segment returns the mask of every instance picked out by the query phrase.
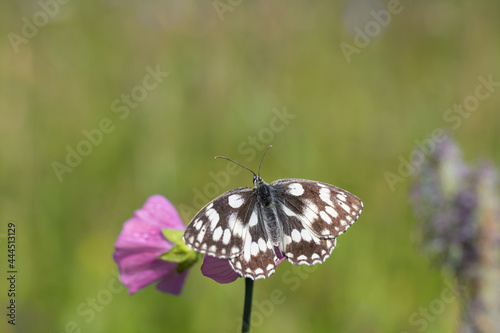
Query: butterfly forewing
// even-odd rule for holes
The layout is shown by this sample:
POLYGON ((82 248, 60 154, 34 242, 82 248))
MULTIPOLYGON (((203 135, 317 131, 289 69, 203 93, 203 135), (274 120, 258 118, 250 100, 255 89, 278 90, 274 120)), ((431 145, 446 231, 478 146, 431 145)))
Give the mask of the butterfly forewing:
POLYGON ((278 209, 282 209, 285 216, 296 217, 304 226, 309 231, 313 233, 320 238, 334 238, 345 232, 357 219, 362 211, 363 205, 360 199, 350 193, 332 185, 320 182, 300 179, 281 179, 270 184, 273 190, 278 209))
POLYGON ((242 187, 226 192, 210 202, 198 212, 186 229, 184 233, 184 242, 198 252, 205 253, 220 258, 231 258, 240 255, 244 248, 244 241, 248 231, 248 224, 251 218, 257 218, 252 213, 256 204, 256 199, 253 195, 253 189, 248 187, 242 187))

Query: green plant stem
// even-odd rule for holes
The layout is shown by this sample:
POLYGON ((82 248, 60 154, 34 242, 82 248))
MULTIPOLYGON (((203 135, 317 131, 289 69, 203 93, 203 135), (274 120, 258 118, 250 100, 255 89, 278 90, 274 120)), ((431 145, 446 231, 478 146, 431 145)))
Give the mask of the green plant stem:
POLYGON ((244 309, 243 314, 242 333, 244 333, 249 332, 250 328, 251 312, 252 304, 253 292, 254 280, 253 280, 249 278, 245 278, 245 292, 244 309))

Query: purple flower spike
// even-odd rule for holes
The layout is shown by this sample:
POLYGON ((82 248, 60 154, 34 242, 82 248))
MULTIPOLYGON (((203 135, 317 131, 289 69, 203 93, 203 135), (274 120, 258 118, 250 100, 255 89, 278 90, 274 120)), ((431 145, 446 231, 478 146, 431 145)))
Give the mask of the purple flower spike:
POLYGON ((153 195, 147 201, 142 208, 136 211, 133 217, 124 223, 123 228, 115 244, 115 250, 113 257, 119 268, 121 282, 129 289, 129 293, 132 294, 152 283, 159 281, 157 287, 160 291, 177 295, 181 293, 188 269, 181 273, 177 272, 178 263, 161 260, 158 256, 169 251, 174 245, 163 236, 162 229, 169 229, 184 230, 185 228, 175 208, 167 199, 160 195, 153 195))

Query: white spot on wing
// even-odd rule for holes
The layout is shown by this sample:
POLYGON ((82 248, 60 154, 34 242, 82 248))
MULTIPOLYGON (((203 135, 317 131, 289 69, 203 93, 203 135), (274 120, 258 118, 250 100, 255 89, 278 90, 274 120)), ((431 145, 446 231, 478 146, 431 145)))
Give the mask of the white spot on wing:
POLYGON ((311 235, 306 229, 302 229, 301 234, 302 239, 307 242, 310 242, 312 240, 312 236, 311 235))
POLYGON ((282 205, 283 211, 284 211, 286 215, 291 216, 296 216, 296 213, 295 213, 286 206, 284 205, 282 205))
POLYGON ((288 193, 295 196, 299 196, 303 194, 304 193, 304 189, 301 184, 297 183, 293 183, 288 186, 288 193))
POLYGON ((340 203, 340 206, 348 213, 350 213, 351 209, 349 206, 344 203, 340 203))
POLYGON ((267 247, 265 240, 262 238, 261 237, 258 241, 258 243, 259 247, 262 252, 266 251, 267 247))
POLYGON ((196 238, 198 242, 201 242, 202 241, 204 237, 206 232, 206 228, 202 228, 197 235, 197 238, 196 238))
POLYGON ((258 219, 257 210, 255 207, 250 217, 249 222, 249 226, 252 227, 257 225, 258 223, 258 219))
POLYGON ((224 233, 223 237, 222 242, 227 245, 227 243, 228 245, 230 240, 231 234, 230 229, 226 228, 224 231, 224 233))
POLYGON ((242 237, 244 229, 243 225, 240 220, 236 217, 236 214, 234 214, 229 218, 234 218, 234 223, 233 226, 232 231, 233 229, 233 235, 238 237, 242 237), (234 217, 233 216, 234 215, 234 217))
POLYGON ((300 242, 301 240, 301 236, 300 232, 296 229, 294 229, 291 234, 292 240, 295 242, 300 242))
POLYGON ((219 241, 223 233, 222 229, 220 226, 216 228, 213 234, 213 240, 217 242, 218 241, 219 241))
POLYGON ((238 208, 242 205, 244 201, 242 196, 237 194, 233 194, 228 197, 228 204, 233 208, 238 208))
POLYGON ((329 224, 333 223, 332 222, 331 218, 330 217, 325 211, 321 211, 319 214, 323 220, 329 224))
POLYGON ((220 219, 220 217, 218 213, 213 209, 209 209, 207 212, 207 216, 210 222, 210 230, 214 230, 218 223, 220 219))
POLYGON ((331 192, 328 188, 321 188, 319 192, 320 194, 320 199, 326 203, 332 206, 334 205, 330 198, 331 192))
POLYGON ((334 208, 330 206, 326 206, 325 209, 325 211, 329 214, 334 218, 337 218, 338 217, 338 213, 337 212, 334 208))
POLYGON ((201 228, 202 222, 200 219, 197 219, 195 222, 194 226, 196 230, 199 230, 201 228))
POLYGON ((250 234, 248 233, 247 232, 247 236, 245 239, 243 254, 245 261, 250 261, 251 257, 251 250, 252 238, 250 234))
POLYGON ((338 193, 337 196, 338 199, 344 202, 346 202, 346 196, 344 194, 338 193))
POLYGON ((259 247, 257 243, 256 242, 252 242, 251 247, 251 254, 252 256, 256 256, 259 252, 259 247))
POLYGON ((304 203, 307 208, 310 208, 305 210, 311 210, 315 213, 317 214, 319 210, 318 209, 317 205, 315 204, 310 200, 304 200, 304 203))

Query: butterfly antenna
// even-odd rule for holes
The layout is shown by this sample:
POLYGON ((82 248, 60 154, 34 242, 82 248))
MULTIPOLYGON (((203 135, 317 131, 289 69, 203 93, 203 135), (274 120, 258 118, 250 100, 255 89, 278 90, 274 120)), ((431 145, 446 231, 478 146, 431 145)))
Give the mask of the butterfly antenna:
POLYGON ((258 175, 260 178, 260 172, 263 161, 266 154, 270 147, 271 149, 272 145, 269 145, 266 149, 264 153, 259 166, 258 175))
POLYGON ((222 156, 215 156, 215 159, 220 158, 225 159, 240 166, 241 167, 249 171, 256 177, 258 176, 253 172, 253 171, 237 162, 230 159, 226 157, 222 156))

